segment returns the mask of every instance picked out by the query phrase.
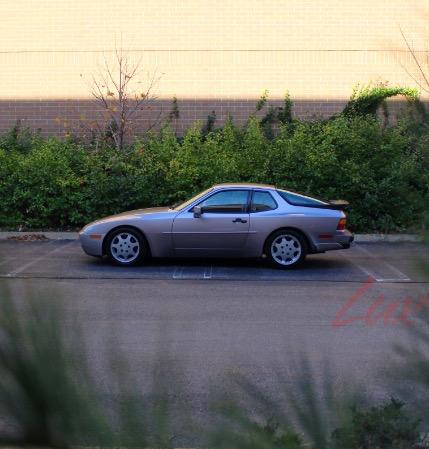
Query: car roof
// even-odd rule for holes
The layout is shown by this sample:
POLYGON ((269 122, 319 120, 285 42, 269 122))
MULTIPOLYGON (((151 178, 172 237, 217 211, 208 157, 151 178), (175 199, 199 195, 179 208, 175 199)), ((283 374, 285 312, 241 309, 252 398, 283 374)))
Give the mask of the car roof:
POLYGON ((215 185, 212 187, 213 189, 226 188, 241 188, 239 187, 250 188, 248 187, 255 188, 273 189, 277 188, 273 185, 265 184, 252 183, 248 183, 242 182, 244 183, 224 183, 215 185))

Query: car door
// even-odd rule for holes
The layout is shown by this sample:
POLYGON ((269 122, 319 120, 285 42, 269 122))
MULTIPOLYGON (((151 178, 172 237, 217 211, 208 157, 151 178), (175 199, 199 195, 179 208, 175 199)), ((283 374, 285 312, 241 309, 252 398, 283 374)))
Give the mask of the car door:
POLYGON ((277 214, 279 207, 271 192, 266 190, 254 189, 249 208, 250 217, 249 237, 247 247, 247 257, 260 257, 263 251, 265 241, 270 234, 275 230, 285 226, 286 220, 287 220, 285 214, 277 214))
POLYGON ((226 256, 239 252, 244 246, 248 237, 249 225, 249 219, 248 206, 250 194, 249 189, 229 189, 215 192, 197 204, 201 209, 202 214, 198 217, 194 216, 193 207, 185 210, 178 214, 174 220, 172 229, 174 250, 177 255, 194 255, 198 256, 211 255, 226 256))

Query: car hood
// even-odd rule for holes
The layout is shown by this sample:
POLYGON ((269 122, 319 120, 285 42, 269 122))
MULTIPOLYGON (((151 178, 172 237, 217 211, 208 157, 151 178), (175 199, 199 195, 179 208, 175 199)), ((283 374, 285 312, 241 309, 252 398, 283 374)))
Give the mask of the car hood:
POLYGON ((104 217, 88 224, 82 230, 86 230, 94 226, 109 223, 111 223, 127 219, 127 218, 132 219, 136 217, 141 217, 154 215, 166 213, 170 213, 175 212, 168 207, 152 207, 154 208, 139 209, 128 211, 113 215, 104 217))
POLYGON ((153 207, 151 208, 138 209, 118 214, 119 215, 140 215, 138 216, 156 213, 169 212, 172 210, 168 207, 153 207))
POLYGON ((113 215, 101 218, 101 219, 96 221, 102 221, 104 222, 117 219, 118 217, 133 216, 142 216, 150 214, 154 214, 170 212, 173 211, 168 207, 154 207, 152 208, 138 209, 130 211, 128 211, 113 215))

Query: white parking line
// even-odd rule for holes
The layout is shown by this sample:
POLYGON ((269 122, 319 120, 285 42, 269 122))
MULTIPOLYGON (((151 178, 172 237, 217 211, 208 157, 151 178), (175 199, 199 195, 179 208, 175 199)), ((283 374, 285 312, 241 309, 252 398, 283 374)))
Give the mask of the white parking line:
MULTIPOLYGON (((34 259, 15 270, 11 272, 6 275, 8 277, 13 277, 21 273, 28 268, 33 265, 45 259, 55 253, 61 251, 65 248, 75 243, 75 241, 72 241, 68 243, 57 248, 45 254, 34 259)), ((47 243, 50 245, 55 242, 54 241, 47 243)))
MULTIPOLYGON (((410 281, 411 279, 398 269, 394 266, 387 262, 383 260, 382 263, 399 277, 397 280, 407 281, 410 281)), ((367 249, 360 246, 356 246, 357 249, 366 254, 373 259, 380 260, 380 259, 376 257, 369 251, 367 249)), ((393 279, 386 278, 384 279, 379 280, 381 281, 390 281, 393 279)))
POLYGON ((175 268, 172 278, 175 279, 181 279, 183 274, 184 267, 182 266, 180 266, 175 268))
POLYGON ((206 267, 205 271, 204 272, 203 278, 206 279, 210 279, 212 278, 213 268, 211 265, 210 267, 206 267))
MULTIPOLYGON (((404 281, 408 281, 412 280, 408 277, 398 269, 389 263, 384 261, 382 262, 392 271, 400 277, 397 279, 404 281)), ((383 279, 386 281, 391 280, 389 279, 383 279)))
POLYGON ((341 253, 346 258, 357 267, 367 275, 371 277, 376 281, 381 283, 386 282, 404 281, 403 282, 411 281, 412 280, 408 277, 398 269, 389 263, 374 256, 371 252, 364 248, 358 245, 354 245, 353 248, 363 253, 368 257, 373 260, 377 261, 380 265, 382 264, 399 277, 380 277, 371 270, 354 261, 352 257, 347 257, 345 254, 341 253))

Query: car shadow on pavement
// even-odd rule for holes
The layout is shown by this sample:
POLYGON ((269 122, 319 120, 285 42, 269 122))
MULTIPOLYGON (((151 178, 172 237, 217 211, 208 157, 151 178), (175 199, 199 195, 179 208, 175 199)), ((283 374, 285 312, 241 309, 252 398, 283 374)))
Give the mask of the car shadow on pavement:
MULTIPOLYGON (((260 269, 272 270, 273 272, 285 271, 280 269, 272 267, 266 259, 260 258, 251 259, 239 258, 151 258, 146 262, 135 267, 120 267, 113 264, 106 258, 88 258, 88 264, 115 268, 119 269, 123 268, 128 269, 141 269, 147 267, 175 267, 179 266, 186 267, 198 267, 203 268, 208 266, 217 267, 260 269)), ((290 269, 286 271, 296 271, 318 269, 329 269, 342 268, 350 263, 343 258, 333 257, 322 255, 309 255, 302 264, 297 267, 290 269)))

